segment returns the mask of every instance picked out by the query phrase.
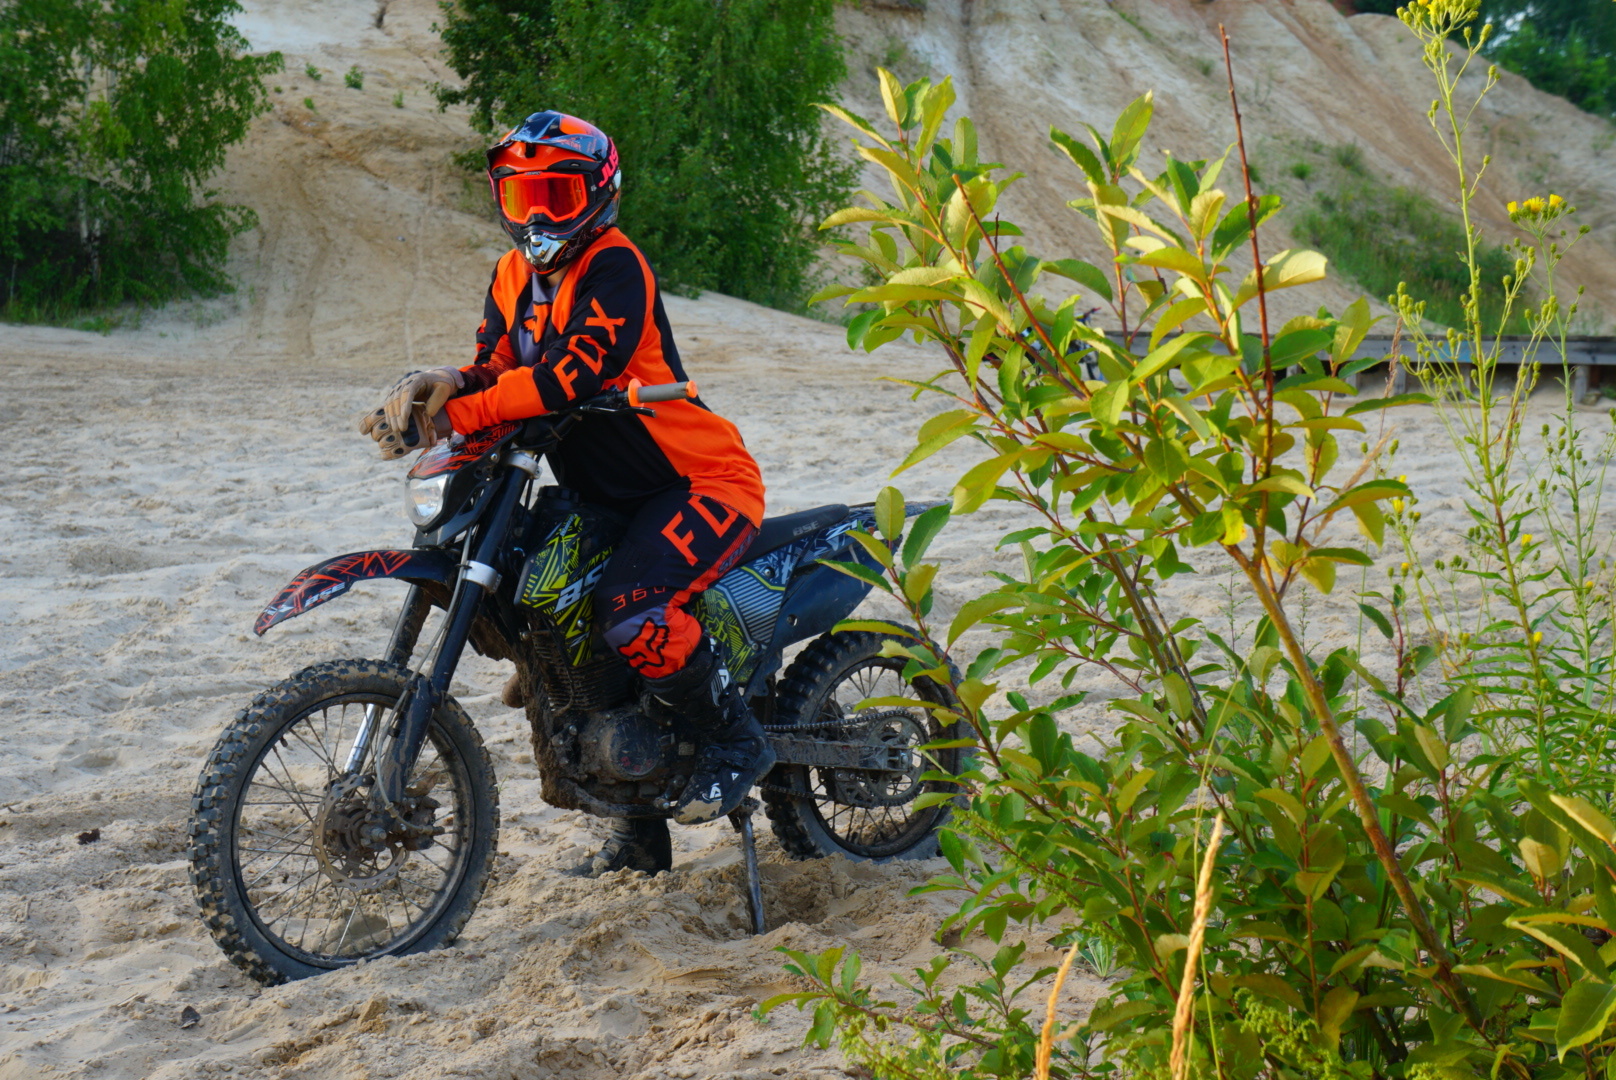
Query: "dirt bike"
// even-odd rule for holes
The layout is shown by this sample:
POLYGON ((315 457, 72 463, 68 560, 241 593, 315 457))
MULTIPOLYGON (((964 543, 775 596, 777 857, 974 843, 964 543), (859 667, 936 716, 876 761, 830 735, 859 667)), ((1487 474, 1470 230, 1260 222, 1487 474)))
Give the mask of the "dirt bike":
MULTIPOLYGON (((421 454, 407 475, 407 512, 417 531, 413 547, 355 552, 312 566, 296 576, 259 615, 256 634, 340 596, 358 582, 391 577, 409 584, 383 659, 342 659, 309 666, 258 695, 222 733, 205 766, 192 804, 191 875, 204 921, 232 962, 265 984, 306 977, 369 958, 439 949, 457 938, 486 888, 496 847, 500 807, 492 764, 480 735, 448 690, 464 647, 516 664, 545 801, 607 817, 670 817, 698 753, 668 709, 599 637, 591 592, 625 527, 625 519, 558 486, 538 486, 539 459, 583 424, 649 410, 648 405, 695 395, 693 383, 649 388, 632 384, 538 418, 452 439, 421 454), (417 663, 417 646, 434 608, 442 612, 417 663)), ((912 806, 922 792, 948 789, 925 773, 960 769, 959 749, 919 749, 956 736, 922 708, 857 707, 866 699, 904 695, 952 705, 949 689, 924 679, 904 685, 901 661, 881 656, 882 635, 833 630, 867 596, 868 584, 823 564, 821 560, 873 561, 849 534, 874 527, 871 508, 834 505, 764 520, 742 563, 700 595, 696 615, 769 733, 779 760, 757 790, 779 843, 795 858, 837 854, 865 860, 929 857, 950 805, 912 806), (812 638, 782 674, 783 649, 812 638)), ((751 796, 731 818, 743 845, 751 929, 762 933, 764 912, 751 821, 758 804, 751 796)))

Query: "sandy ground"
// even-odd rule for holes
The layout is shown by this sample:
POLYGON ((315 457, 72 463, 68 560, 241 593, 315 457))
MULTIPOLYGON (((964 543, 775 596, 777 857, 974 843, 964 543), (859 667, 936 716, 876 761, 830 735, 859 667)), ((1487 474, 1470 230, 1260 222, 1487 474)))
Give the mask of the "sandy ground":
MULTIPOLYGON (((186 1078, 219 1074, 270 1077, 826 1077, 846 1075, 837 1054, 798 1049, 806 1020, 787 1010, 763 1026, 749 1016, 756 1001, 788 986, 776 948, 858 947, 874 971, 901 971, 931 955, 935 908, 906 894, 936 866, 787 861, 765 829, 762 843, 770 933, 745 934, 737 846, 724 826, 679 830, 674 873, 579 883, 558 873, 600 839, 596 822, 542 805, 522 718, 497 703, 503 667, 470 658, 454 690, 488 740, 501 783, 504 824, 497 878, 457 947, 265 990, 235 972, 198 925, 186 872, 184 833, 196 771, 219 731, 257 690, 314 660, 379 652, 401 589, 375 584, 257 639, 247 629, 260 606, 298 569, 332 553, 407 541, 398 465, 374 461, 350 422, 403 368, 465 359, 500 232, 476 214, 444 157, 474 140, 461 115, 436 111, 426 88, 440 78, 428 0, 394 0, 379 30, 370 3, 257 0, 242 20, 255 45, 288 53, 275 104, 221 180, 228 193, 257 207, 263 226, 237 245, 235 297, 174 306, 107 335, 9 326, 0 331, 0 358, 17 418, 0 516, 0 702, 8 735, 0 747, 0 1080, 49 1076, 186 1078), (364 91, 345 89, 339 75, 354 63, 367 72, 364 91), (182 1029, 185 1005, 203 1018, 182 1029)), ((706 398, 738 423, 766 472, 771 513, 873 497, 927 409, 877 375, 927 373, 934 361, 900 345, 873 358, 848 353, 839 328, 711 295, 668 304, 676 335, 706 398)), ((1447 442, 1429 412, 1408 413, 1397 468, 1417 478, 1431 546, 1452 547, 1461 526, 1462 491, 1447 442)), ((939 539, 941 615, 975 590, 1013 516, 995 509, 956 523, 939 539)), ((1179 579, 1170 603, 1210 621, 1250 622, 1211 576, 1179 579)), ((1358 631, 1346 597, 1309 608, 1309 636, 1322 643, 1353 641, 1358 631)), ((961 447, 900 480, 913 497, 943 494, 968 454, 961 447)), ((1074 731, 1104 727, 1105 683, 1090 680, 1096 703, 1069 718, 1074 731)), ((1101 987, 1086 977, 1069 985, 1074 1015, 1101 987)), ((1529 428, 1549 412, 1554 394, 1542 393, 1529 428)))

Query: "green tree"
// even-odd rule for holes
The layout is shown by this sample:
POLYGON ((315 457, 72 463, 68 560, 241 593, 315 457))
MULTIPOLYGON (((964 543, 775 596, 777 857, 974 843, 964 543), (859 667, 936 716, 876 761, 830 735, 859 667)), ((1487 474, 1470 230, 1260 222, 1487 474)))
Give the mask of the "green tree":
MULTIPOLYGON (((1616 115, 1616 5, 1607 0, 1481 0, 1481 20, 1494 24, 1494 34, 1482 50, 1495 63, 1524 77, 1541 90, 1564 97, 1586 111, 1604 115, 1616 115)), ((1357 11, 1393 14, 1401 5, 1400 0, 1356 0, 1357 11)))
POLYGON ((801 307, 820 248, 813 224, 845 199, 856 173, 823 136, 814 103, 831 98, 845 71, 828 0, 462 0, 444 4, 443 40, 463 87, 439 89, 441 102, 470 104, 475 127, 488 134, 539 109, 553 108, 584 117, 615 138, 624 164, 623 223, 670 288, 712 289, 787 308, 801 307))
POLYGON ((157 302, 188 293, 216 293, 230 288, 222 266, 230 238, 253 225, 251 210, 217 203, 203 186, 267 102, 260 77, 281 67, 280 55, 245 56, 246 42, 228 20, 240 7, 232 0, 15 0, 0 6, 0 289, 0 312, 9 318, 50 318, 88 307, 157 302))

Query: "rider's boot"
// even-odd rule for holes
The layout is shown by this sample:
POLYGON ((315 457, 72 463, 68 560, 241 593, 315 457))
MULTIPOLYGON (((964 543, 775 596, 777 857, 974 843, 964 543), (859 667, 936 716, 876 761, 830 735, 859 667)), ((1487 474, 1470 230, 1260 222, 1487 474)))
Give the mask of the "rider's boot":
POLYGON ((737 809, 753 785, 774 766, 777 757, 765 732, 705 639, 683 668, 666 678, 646 680, 651 693, 681 716, 691 734, 702 743, 694 771, 679 799, 674 819, 683 825, 712 821, 737 809))
POLYGON ((671 842, 667 820, 662 818, 611 818, 609 837, 600 850, 579 864, 566 871, 570 876, 594 878, 613 871, 627 869, 656 874, 670 869, 672 865, 671 842))

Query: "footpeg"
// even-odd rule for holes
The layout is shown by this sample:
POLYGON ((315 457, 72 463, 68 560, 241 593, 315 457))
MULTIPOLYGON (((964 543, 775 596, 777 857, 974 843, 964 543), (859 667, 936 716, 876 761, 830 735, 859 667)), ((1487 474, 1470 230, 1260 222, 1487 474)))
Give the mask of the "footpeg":
POLYGON ((756 850, 752 816, 759 808, 759 803, 755 798, 748 796, 735 811, 728 815, 730 822, 740 834, 747 880, 747 898, 753 933, 758 936, 765 932, 762 891, 756 850))

